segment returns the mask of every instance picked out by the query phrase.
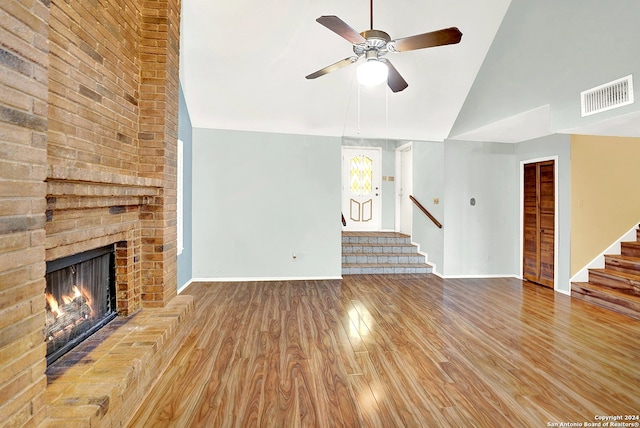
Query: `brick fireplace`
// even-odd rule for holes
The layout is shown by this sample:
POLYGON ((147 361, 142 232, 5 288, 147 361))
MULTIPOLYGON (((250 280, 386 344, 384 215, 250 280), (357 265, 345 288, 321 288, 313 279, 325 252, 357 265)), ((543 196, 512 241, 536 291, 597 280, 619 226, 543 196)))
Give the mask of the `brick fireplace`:
POLYGON ((176 234, 176 171, 178 95, 179 0, 154 1, 138 0, 4 0, 0 6, 0 199, 0 419, 10 426, 34 426, 44 421, 48 414, 45 397, 47 389, 44 331, 45 317, 45 262, 110 245, 115 245, 116 308, 121 317, 169 306, 177 295, 176 234))

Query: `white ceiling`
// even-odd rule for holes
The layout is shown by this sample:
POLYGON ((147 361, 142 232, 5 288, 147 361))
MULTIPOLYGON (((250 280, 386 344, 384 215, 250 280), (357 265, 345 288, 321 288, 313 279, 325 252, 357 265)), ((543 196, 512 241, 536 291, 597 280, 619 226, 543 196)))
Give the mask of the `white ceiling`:
POLYGON ((451 137, 456 140, 479 141, 509 143, 516 143, 552 134, 550 122, 550 106, 546 105, 495 122, 466 133, 451 137))
POLYGON ((550 105, 545 105, 540 107, 496 121, 469 132, 462 134, 450 136, 451 140, 458 140, 509 143, 517 143, 549 135, 554 133, 605 136, 640 138, 640 112, 635 112, 624 114, 578 127, 553 131, 551 127, 550 112, 550 105))
POLYGON ((374 28, 385 31, 394 39, 457 25, 463 34, 460 44, 387 55, 409 84, 403 92, 393 94, 387 87, 361 88, 355 82, 356 65, 349 66, 314 80, 306 80, 304 76, 353 54, 349 43, 315 21, 320 15, 336 15, 358 31, 369 29, 369 1, 363 0, 346 2, 337 0, 312 1, 306 0, 281 0, 277 2, 189 0, 182 0, 181 80, 193 127, 336 136, 441 141, 447 137, 509 5, 510 0, 451 0, 447 1, 423 0, 379 0, 374 2, 374 28))
POLYGON ((559 131, 560 133, 569 134, 597 135, 604 136, 629 137, 640 137, 640 112, 633 112, 611 118, 602 120, 598 122, 576 128, 568 129, 559 131))

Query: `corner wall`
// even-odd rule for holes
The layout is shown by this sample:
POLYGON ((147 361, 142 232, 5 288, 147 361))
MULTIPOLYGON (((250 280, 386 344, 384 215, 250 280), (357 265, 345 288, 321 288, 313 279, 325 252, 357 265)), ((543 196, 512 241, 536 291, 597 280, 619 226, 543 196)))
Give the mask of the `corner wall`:
POLYGON ((413 207, 412 240, 420 245, 420 250, 428 255, 428 262, 435 263, 437 273, 446 277, 513 276, 518 275, 518 215, 517 211, 518 177, 513 144, 458 141, 449 140, 442 142, 413 142, 413 192, 418 200, 444 225, 440 230, 417 209, 413 207), (471 197, 475 199, 475 205, 470 204, 471 197), (440 199, 438 204, 433 203, 434 198, 440 199))
MULTIPOLYGON (((640 56, 631 54, 637 51, 637 42, 640 38, 640 26, 636 25, 640 10, 640 2, 633 0, 617 0, 613 2, 570 0, 557 1, 553 0, 512 0, 498 31, 452 128, 450 136, 455 137, 512 116, 546 105, 550 106, 550 122, 537 124, 557 132, 590 124, 600 120, 639 111, 639 102, 591 116, 580 117, 580 92, 631 74, 638 78, 640 71, 640 56)), ((636 84, 634 88, 636 100, 640 97, 640 85, 636 84)))
POLYGON ((444 264, 444 229, 447 225, 444 221, 444 208, 446 203, 444 187, 445 164, 444 159, 444 143, 438 142, 415 141, 412 146, 413 154, 412 158, 413 162, 412 168, 413 176, 413 191, 415 198, 444 225, 442 229, 437 228, 418 208, 412 205, 412 241, 420 244, 420 251, 427 255, 429 263, 435 264, 435 272, 441 275, 444 264), (434 198, 438 198, 439 204, 433 204, 434 198))
POLYGON ((179 111, 178 134, 179 139, 183 142, 183 192, 182 196, 183 200, 183 246, 182 253, 177 256, 178 286, 179 290, 191 281, 192 275, 192 253, 193 231, 192 227, 193 205, 192 191, 193 175, 192 161, 193 143, 193 133, 191 121, 182 89, 180 87, 179 98, 179 111))

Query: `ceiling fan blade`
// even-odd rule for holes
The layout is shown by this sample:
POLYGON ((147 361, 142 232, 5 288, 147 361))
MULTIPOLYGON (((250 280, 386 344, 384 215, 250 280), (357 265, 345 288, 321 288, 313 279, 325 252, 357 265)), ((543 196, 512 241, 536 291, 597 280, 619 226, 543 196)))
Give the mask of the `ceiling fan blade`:
POLYGON ((336 16, 331 15, 329 16, 322 16, 315 20, 324 26, 342 37, 353 44, 358 44, 366 42, 366 39, 359 33, 339 18, 336 16))
POLYGON ((461 39, 462 35, 458 28, 452 27, 432 32, 425 33, 404 38, 393 40, 389 43, 389 49, 398 52, 409 51, 419 49, 439 46, 459 43, 461 39))
POLYGON ((388 68, 388 72, 387 83, 389 87, 394 93, 399 92, 407 88, 408 84, 393 65, 386 58, 380 61, 382 61, 386 64, 388 68))
POLYGON ((306 79, 313 79, 317 78, 351 64, 359 59, 357 56, 352 56, 339 61, 335 63, 321 69, 313 73, 306 76, 306 79))

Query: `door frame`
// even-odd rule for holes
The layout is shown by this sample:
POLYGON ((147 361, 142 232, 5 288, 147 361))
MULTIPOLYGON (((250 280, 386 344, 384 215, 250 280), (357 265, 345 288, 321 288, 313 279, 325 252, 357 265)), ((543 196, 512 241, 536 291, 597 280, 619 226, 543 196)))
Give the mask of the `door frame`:
MULTIPOLYGON (((378 228, 368 229, 364 229, 364 231, 382 231, 382 161, 382 148, 373 146, 341 146, 341 212, 345 207, 343 206, 344 200, 345 185, 349 182, 345 183, 345 151, 351 150, 362 151, 366 151, 366 150, 378 152, 379 165, 378 166, 378 171, 373 170, 374 178, 373 176, 374 185, 377 181, 379 189, 379 200, 377 204, 377 212, 372 213, 378 216, 378 228)), ((348 213, 342 212, 346 220, 348 217, 348 213)), ((343 230, 349 231, 354 229, 345 228, 343 230)))
POLYGON ((554 202, 555 206, 554 211, 554 271, 553 290, 558 292, 558 255, 559 249, 558 245, 559 229, 559 196, 558 191, 559 185, 558 181, 559 171, 559 156, 552 156, 528 159, 520 161, 519 176, 520 186, 519 209, 520 216, 519 229, 519 272, 518 277, 523 280, 524 232, 524 165, 546 161, 554 161, 554 202))
MULTIPOLYGON (((409 142, 400 146, 395 149, 395 227, 395 231, 401 232, 402 208, 403 208, 402 199, 402 194, 403 182, 402 156, 404 152, 408 152, 413 165, 413 142, 409 142)), ((403 232, 412 235, 413 214, 413 210, 410 204, 406 204, 405 206, 408 211, 409 221, 409 232, 403 232)), ((412 170, 413 166, 411 164, 410 176, 408 180, 408 188, 407 193, 411 194, 413 191, 413 175, 412 170)))

